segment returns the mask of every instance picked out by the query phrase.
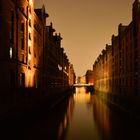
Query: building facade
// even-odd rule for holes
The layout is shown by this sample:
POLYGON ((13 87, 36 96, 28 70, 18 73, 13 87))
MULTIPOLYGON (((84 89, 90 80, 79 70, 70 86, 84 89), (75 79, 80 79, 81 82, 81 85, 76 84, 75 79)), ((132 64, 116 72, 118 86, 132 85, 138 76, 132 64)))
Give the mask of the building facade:
POLYGON ((94 85, 94 75, 92 74, 94 74, 93 71, 94 70, 87 70, 86 75, 86 84, 89 84, 94 85))
POLYGON ((0 81, 0 85, 1 91, 8 92, 12 90, 16 90, 20 88, 38 88, 47 90, 47 86, 53 85, 54 86, 60 86, 65 85, 69 86, 69 81, 70 63, 66 54, 61 46, 61 41, 62 39, 60 34, 54 34, 55 30, 52 28, 52 22, 50 26, 46 26, 46 19, 48 15, 45 11, 45 7, 38 9, 34 9, 34 0, 6 0, 8 1, 1 0, 0 3, 0 62, 1 67, 0 71, 1 75, 0 81))
POLYGON ((3 89, 14 89, 18 87, 32 87, 34 86, 34 82, 33 77, 35 72, 33 67, 34 63, 33 59, 33 28, 34 22, 33 18, 34 14, 34 9, 33 2, 32 0, 28 1, 28 0, 24 1, 20 0, 12 0, 4 1, 2 0, 1 3, 2 9, 0 15, 1 13, 1 35, 3 31, 4 33, 5 31, 4 37, 2 34, 1 37, 1 41, 2 39, 1 46, 1 62, 3 66, 2 70, 1 68, 1 72, 2 76, 5 76, 0 80, 3 89))
POLYGON ((73 86, 74 83, 75 85, 76 80, 76 76, 74 70, 74 68, 72 64, 70 64, 69 67, 69 85, 72 86, 73 86))
POLYGON ((111 45, 106 45, 106 47, 99 56, 96 60, 93 66, 94 76, 95 82, 94 86, 96 91, 97 90, 103 92, 105 96, 109 99, 124 105, 128 107, 129 105, 133 105, 135 109, 139 107, 140 107, 140 54, 140 5, 140 1, 139 0, 135 0, 134 4, 133 2, 133 7, 132 20, 130 24, 125 26, 121 24, 118 27, 118 34, 117 36, 113 35, 112 37, 112 41, 111 45))

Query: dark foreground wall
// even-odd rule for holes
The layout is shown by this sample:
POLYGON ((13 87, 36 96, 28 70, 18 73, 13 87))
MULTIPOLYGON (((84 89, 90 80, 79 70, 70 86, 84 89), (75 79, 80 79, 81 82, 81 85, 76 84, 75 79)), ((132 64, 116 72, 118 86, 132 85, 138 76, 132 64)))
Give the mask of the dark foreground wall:
POLYGON ((35 111, 38 111, 44 108, 45 110, 49 110, 59 103, 60 101, 72 93, 72 88, 70 87, 57 87, 53 88, 53 87, 46 91, 42 91, 38 89, 21 89, 17 92, 19 93, 13 92, 9 93, 2 95, 1 94, 0 100, 1 104, 0 109, 0 120, 9 119, 13 117, 15 118, 16 117, 26 116, 27 118, 28 114, 29 114, 35 111))

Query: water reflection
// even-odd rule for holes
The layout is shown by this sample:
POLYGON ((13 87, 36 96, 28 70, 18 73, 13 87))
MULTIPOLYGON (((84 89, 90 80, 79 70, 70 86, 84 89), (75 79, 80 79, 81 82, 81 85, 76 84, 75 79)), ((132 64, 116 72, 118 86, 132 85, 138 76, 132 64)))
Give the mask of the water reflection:
POLYGON ((74 103, 73 96, 71 96, 68 103, 67 109, 64 115, 63 119, 60 123, 58 129, 58 136, 57 140, 62 140, 64 138, 65 134, 66 131, 69 123, 72 117, 72 115, 74 107, 74 103))
POLYGON ((91 140, 95 139, 96 140, 125 140, 140 139, 140 134, 139 136, 140 128, 140 121, 130 117, 129 114, 127 114, 118 110, 113 107, 109 106, 98 96, 90 93, 91 92, 86 92, 87 90, 86 89, 82 87, 83 88, 77 88, 75 93, 73 97, 74 97, 75 106, 73 111, 73 115, 71 120, 68 126, 67 132, 65 136, 65 140, 71 140, 75 139, 82 140, 87 140, 85 139, 91 140))
POLYGON ((85 139, 91 140, 96 139, 94 140, 99 140, 100 138, 100 134, 97 127, 96 123, 93 118, 93 112, 91 102, 91 96, 90 92, 86 93, 86 91, 87 91, 85 87, 78 87, 80 88, 76 88, 76 94, 75 92, 74 97, 75 105, 72 118, 69 124, 65 138, 65 140, 87 140, 85 139))
MULTIPOLYGON (((113 108, 110 109, 107 104, 96 95, 90 93, 83 87, 79 87, 81 88, 76 88, 76 92, 59 104, 55 109, 48 113, 48 111, 36 119, 34 121, 34 117, 31 119, 18 122, 18 124, 14 123, 10 126, 5 126, 5 129, 3 128, 7 134, 10 134, 11 138, 23 140, 45 140, 43 139, 52 140, 127 140, 140 139, 140 134, 139 136, 140 128, 139 121, 133 119, 127 114, 118 111, 113 108)), ((3 133, 5 137, 9 135, 3 133)))
POLYGON ((86 88, 84 87, 79 87, 81 88, 76 88, 76 93, 74 95, 74 101, 77 102, 81 102, 88 103, 90 100, 90 92, 86 93, 86 88))
MULTIPOLYGON (((29 120, 24 120, 24 123, 21 123, 15 126, 11 126, 11 130, 13 134, 14 134, 12 138, 15 138, 21 140, 45 140, 43 139, 52 140, 64 140, 65 135, 70 121, 71 120, 74 107, 74 100, 73 96, 67 98, 62 102, 54 109, 50 112, 43 113, 43 115, 39 116, 34 120, 35 115, 29 120)), ((9 133, 9 131, 6 132, 9 133)))
POLYGON ((102 139, 109 140, 110 132, 110 125, 109 127, 110 122, 109 113, 109 109, 106 104, 95 95, 96 96, 92 96, 91 99, 93 108, 93 112, 94 120, 98 125, 98 126, 100 129, 102 137, 102 139))
POLYGON ((135 120, 135 118, 132 118, 128 115, 130 114, 124 114, 126 113, 119 111, 121 110, 116 110, 116 109, 111 107, 111 110, 107 105, 106 103, 97 96, 95 95, 96 96, 92 96, 91 99, 93 102, 93 114, 95 121, 97 124, 99 128, 101 137, 102 140, 125 140, 140 139, 140 134, 139 136, 140 128, 140 120, 135 120))

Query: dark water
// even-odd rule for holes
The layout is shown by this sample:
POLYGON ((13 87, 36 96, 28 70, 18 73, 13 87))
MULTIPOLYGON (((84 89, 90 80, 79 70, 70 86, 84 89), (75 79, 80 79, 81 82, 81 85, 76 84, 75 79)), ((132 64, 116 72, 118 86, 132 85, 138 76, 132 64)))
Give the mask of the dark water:
POLYGON ((40 114, 35 114, 28 120, 20 121, 11 123, 10 125, 3 125, 3 131, 1 131, 2 134, 6 140, 10 135, 10 139, 27 140, 130 140, 140 140, 140 125, 139 121, 134 119, 127 114, 120 112, 108 107, 99 97, 95 95, 90 93, 86 93, 86 89, 83 87, 79 88, 76 88, 76 93, 70 97, 65 99, 65 100, 49 113, 48 112, 40 114))

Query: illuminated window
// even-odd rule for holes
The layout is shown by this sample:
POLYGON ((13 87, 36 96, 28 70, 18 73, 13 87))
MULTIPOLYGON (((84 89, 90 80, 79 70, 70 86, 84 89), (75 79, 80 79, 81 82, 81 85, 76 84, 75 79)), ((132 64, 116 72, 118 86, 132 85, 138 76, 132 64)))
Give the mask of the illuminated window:
POLYGON ((10 14, 11 14, 10 27, 10 46, 9 51, 10 59, 12 59, 13 55, 13 50, 14 36, 14 11, 12 10, 10 14))
POLYGON ((13 56, 13 51, 11 46, 10 49, 10 53, 9 51, 10 55, 10 58, 14 57, 13 56))

